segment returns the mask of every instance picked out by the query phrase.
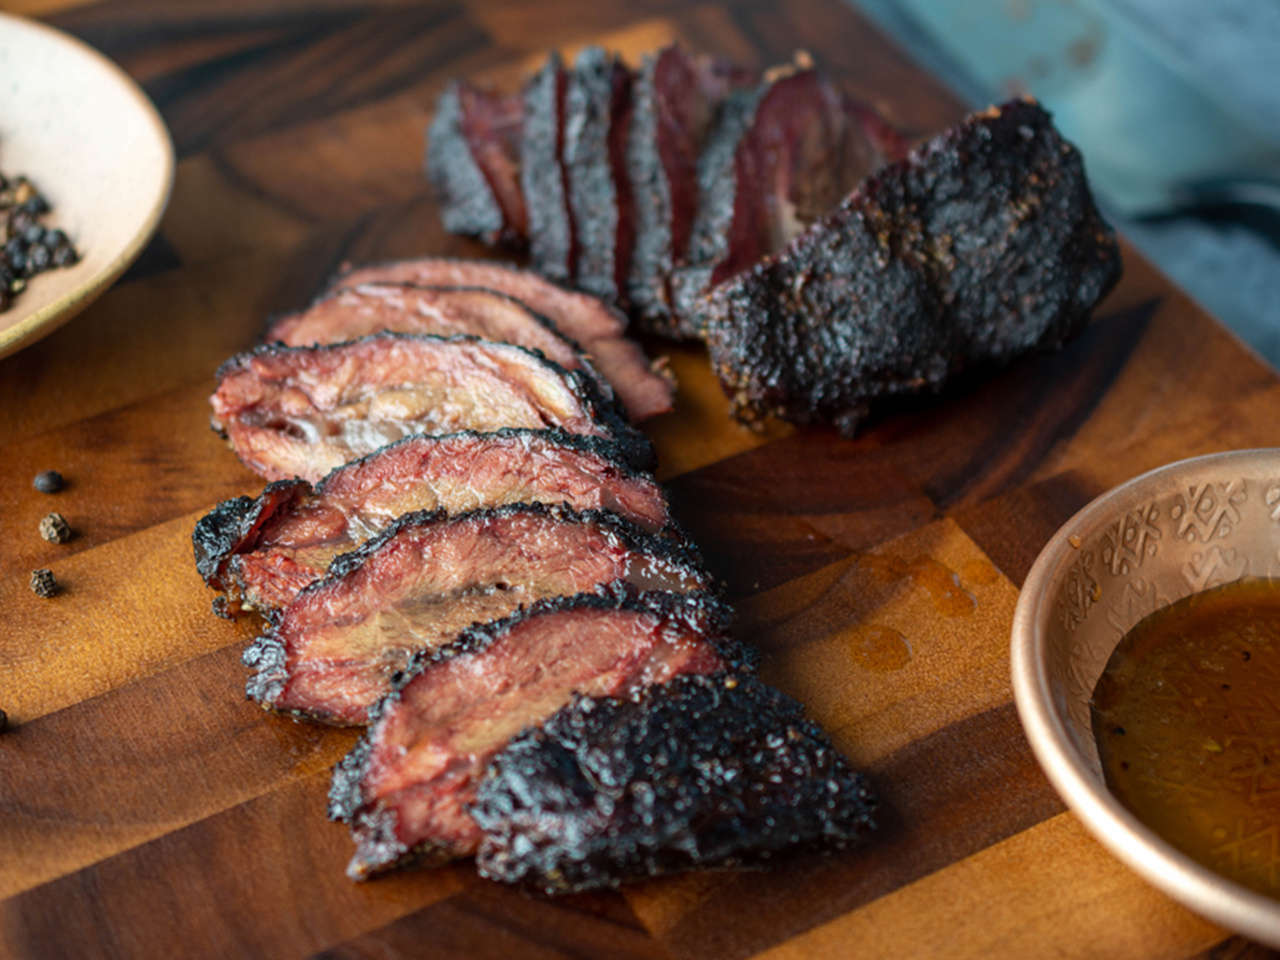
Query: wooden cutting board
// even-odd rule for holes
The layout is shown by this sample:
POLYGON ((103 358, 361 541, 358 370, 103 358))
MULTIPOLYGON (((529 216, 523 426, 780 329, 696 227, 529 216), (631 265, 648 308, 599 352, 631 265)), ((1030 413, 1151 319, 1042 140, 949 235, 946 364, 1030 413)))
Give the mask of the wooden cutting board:
POLYGON ((214 618, 188 542, 195 520, 220 500, 261 488, 207 427, 207 397, 219 362, 251 344, 270 313, 300 306, 341 261, 482 251, 442 232, 421 168, 423 133, 445 80, 459 74, 511 85, 551 47, 603 42, 633 56, 675 38, 761 68, 803 48, 914 136, 934 133, 962 115, 958 103, 838 0, 749 0, 718 4, 607 0, 446 0, 412 3, 107 0, 22 0, 18 5, 104 49, 146 86, 171 126, 180 158, 172 203, 157 238, 125 280, 72 324, 0 365, 0 678, 0 701, 15 727, 0 738, 0 952, 19 958, 779 957, 1274 957, 1196 918, 1140 882, 1087 836, 1041 776, 1019 727, 1008 684, 1007 639, 1018 587, 1043 542, 1078 508, 1116 482, 1179 457, 1280 442, 1280 385, 1276 375, 1127 247, 1125 279, 1077 343, 883 420, 851 443, 820 429, 743 432, 725 420, 725 404, 699 349, 663 346, 681 383, 676 413, 649 424, 680 520, 692 531, 739 611, 738 633, 764 651, 764 677, 801 699, 873 783, 884 804, 880 834, 861 851, 793 860, 767 872, 697 874, 602 895, 539 900, 478 879, 469 864, 353 885, 343 875, 350 840, 323 816, 328 773, 355 735, 272 717, 243 700, 239 652, 253 629, 214 618), (77 532, 63 547, 41 541, 36 524, 56 508, 77 532), (27 589, 30 570, 52 567, 65 590, 46 602, 27 589), (32 475, 50 467, 67 475, 69 489, 53 497, 32 490, 32 475))

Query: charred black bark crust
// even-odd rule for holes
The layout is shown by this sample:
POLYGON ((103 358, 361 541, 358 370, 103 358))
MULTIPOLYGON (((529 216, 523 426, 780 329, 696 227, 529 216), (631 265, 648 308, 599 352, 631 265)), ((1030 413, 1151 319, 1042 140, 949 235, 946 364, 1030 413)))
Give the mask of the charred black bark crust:
POLYGON ((588 47, 579 54, 569 75, 565 100, 564 137, 564 167, 568 185, 568 197, 577 249, 575 283, 581 290, 617 303, 625 294, 616 281, 625 274, 628 250, 622 249, 618 238, 630 192, 626 181, 619 182, 611 161, 611 140, 617 136, 613 123, 626 121, 629 114, 630 76, 617 58, 599 47, 588 47))
POLYGON ((693 868, 761 865, 780 855, 842 848, 861 842, 873 831, 875 803, 862 776, 854 772, 820 728, 805 719, 800 704, 748 675, 683 676, 664 686, 649 687, 635 700, 579 698, 538 729, 521 733, 494 759, 480 785, 472 814, 486 834, 476 858, 480 873, 493 879, 530 884, 551 895, 596 889, 693 868))
POLYGON ((347 822, 360 837, 357 869, 347 871, 355 880, 391 870, 431 862, 438 852, 430 842, 411 848, 396 839, 394 809, 365 809, 361 785, 367 773, 377 734, 377 725, 385 711, 400 700, 402 690, 423 670, 463 654, 483 651, 519 625, 537 617, 579 610, 621 610, 653 614, 667 621, 675 620, 707 637, 736 670, 753 670, 758 659, 754 651, 729 637, 726 631, 733 614, 725 604, 706 592, 683 595, 659 592, 640 592, 621 580, 592 592, 540 601, 490 624, 478 624, 463 632, 454 643, 431 653, 417 656, 396 682, 393 690, 370 710, 368 731, 334 770, 328 797, 328 814, 331 820, 347 822))
POLYGON ((537 75, 528 82, 524 95, 524 124, 521 142, 521 184, 528 210, 531 265, 540 273, 560 281, 572 280, 576 251, 576 244, 569 206, 563 155, 564 141, 564 117, 567 77, 558 53, 553 52, 537 75))
POLYGON ((726 100, 698 161, 698 208, 691 233, 686 265, 675 270, 671 276, 671 293, 675 315, 674 334, 680 337, 693 337, 698 335, 694 305, 710 286, 716 265, 728 255, 730 233, 738 192, 736 158, 738 146, 751 130, 757 110, 772 84, 767 81, 758 86, 733 93, 726 100))
POLYGON ((473 156, 463 130, 463 120, 459 81, 452 81, 439 98, 435 116, 427 132, 426 173, 437 189, 443 224, 450 233, 476 237, 489 245, 516 238, 507 236, 504 213, 483 171, 473 156))
POLYGON ((262 523, 286 501, 291 500, 311 485, 299 480, 283 480, 270 483, 257 498, 242 496, 222 502, 198 521, 193 531, 192 538, 197 571, 208 586, 225 591, 233 586, 226 578, 226 564, 234 554, 240 552, 262 523))
POLYGON ((459 635, 456 641, 436 651, 417 655, 396 681, 392 691, 369 710, 369 730, 335 768, 329 792, 329 818, 340 821, 350 821, 362 803, 360 785, 367 771, 376 724, 389 707, 401 699, 400 692, 411 680, 428 667, 466 653, 483 651, 518 625, 542 615, 583 609, 624 610, 654 614, 665 619, 679 619, 690 625, 699 625, 713 632, 710 638, 732 669, 745 672, 756 669, 759 657, 753 649, 729 637, 727 631, 734 614, 729 607, 710 593, 700 592, 683 595, 661 592, 640 592, 624 581, 600 586, 595 592, 540 600, 506 617, 487 624, 476 624, 459 635))
POLYGON ((1014 101, 973 116, 867 180, 831 214, 811 226, 780 255, 723 284, 697 305, 697 319, 711 350, 712 363, 739 419, 753 421, 770 414, 798 422, 828 422, 851 434, 874 401, 894 395, 934 390, 968 365, 1004 364, 1028 352, 1057 348, 1085 327, 1092 307, 1115 285, 1122 268, 1114 232, 1095 209, 1079 153, 1056 132, 1047 113, 1032 101, 1014 101))
POLYGON ((633 312, 648 331, 661 335, 669 332, 673 321, 666 303, 666 278, 673 266, 673 240, 671 228, 671 192, 659 150, 657 71, 661 63, 660 54, 645 57, 634 84, 632 121, 627 148, 627 169, 633 195, 635 226, 635 236, 628 293, 633 312))

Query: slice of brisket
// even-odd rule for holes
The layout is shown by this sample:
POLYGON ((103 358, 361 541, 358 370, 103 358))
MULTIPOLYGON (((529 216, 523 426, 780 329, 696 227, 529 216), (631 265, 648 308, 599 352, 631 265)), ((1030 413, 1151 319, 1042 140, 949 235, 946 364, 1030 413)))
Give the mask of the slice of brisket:
POLYGON ((476 237, 490 245, 520 246, 527 237, 528 225, 523 192, 520 185, 520 147, 523 123, 523 99, 519 94, 503 95, 481 90, 466 82, 453 80, 441 96, 427 135, 426 169, 438 192, 444 226, 452 233, 476 237))
POLYGON ((1016 101, 974 115, 862 184, 836 210, 813 225, 782 253, 721 285, 697 306, 697 319, 710 348, 713 365, 739 419, 750 422, 770 414, 800 422, 829 422, 851 434, 876 399, 936 389, 966 366, 1004 363, 1032 351, 1056 348, 1083 328, 1093 307, 1114 285, 1122 271, 1116 238, 1094 206, 1079 153, 1056 132, 1047 113, 1031 101, 1016 101))
POLYGON ((482 833, 468 811, 476 783, 489 760, 515 735, 554 714, 577 694, 626 696, 681 675, 713 673, 725 669, 726 661, 718 646, 723 641, 726 617, 721 607, 707 596, 657 595, 576 596, 537 604, 497 623, 471 629, 448 647, 421 661, 411 678, 379 705, 373 724, 364 739, 336 769, 330 796, 330 816, 349 821, 357 847, 347 872, 355 880, 401 866, 436 863, 474 853, 482 833))
POLYGON ((799 703, 748 675, 686 675, 628 696, 593 697, 585 692, 543 724, 516 737, 493 760, 476 793, 472 816, 484 833, 476 858, 481 874, 497 880, 528 883, 552 894, 595 889, 698 867, 756 866, 781 855, 843 848, 863 841, 874 828, 874 804, 862 775, 855 773, 819 727, 805 719, 799 703))
POLYGON ((563 159, 576 246, 575 284, 583 290, 616 303, 624 301, 634 232, 631 189, 625 162, 626 139, 631 119, 631 74, 618 58, 599 47, 587 47, 580 52, 569 75, 565 103, 563 159))
POLYGON ((813 69, 778 68, 753 89, 738 91, 728 98, 699 162, 699 203, 685 264, 671 275, 672 296, 683 335, 696 334, 696 303, 706 291, 752 267, 766 256, 780 250, 808 224, 827 213, 857 183, 888 160, 881 150, 898 142, 882 138, 883 121, 869 126, 870 108, 855 104, 813 69))
POLYGON ((307 310, 277 319, 264 338, 266 342, 281 342, 291 346, 337 343, 386 331, 443 336, 467 335, 541 351, 543 355, 568 370, 586 370, 606 397, 613 398, 613 387, 586 360, 576 344, 559 333, 553 323, 513 297, 487 288, 428 286, 405 283, 366 283, 357 287, 341 289, 315 302, 307 310))
POLYGON ((355 549, 406 513, 442 509, 451 514, 515 503, 564 503, 577 510, 606 509, 622 515, 647 532, 658 533, 669 525, 665 493, 651 476, 630 471, 606 442, 557 430, 506 429, 496 433, 409 437, 335 470, 314 488, 301 479, 272 482, 258 498, 240 497, 221 504, 197 523, 193 536, 198 571, 207 584, 228 594, 226 609, 280 610, 304 587, 322 576, 335 556, 355 549))
POLYGON ((673 389, 669 378, 654 370, 638 345, 625 337, 626 319, 598 298, 562 288, 538 274, 495 262, 458 260, 445 258, 425 258, 347 269, 330 282, 329 291, 375 283, 409 283, 428 286, 463 286, 488 288, 518 299, 536 313, 551 320, 559 332, 579 344, 595 366, 613 386, 633 420, 641 420, 672 409, 673 389))
POLYGON ((568 187, 564 163, 566 98, 568 78, 558 53, 553 52, 539 72, 527 82, 523 94, 524 122, 521 143, 521 187, 528 213, 529 253, 533 268, 558 281, 573 281, 578 248, 569 205, 568 187))
POLYGON ((303 589, 279 615, 277 624, 246 650, 245 663, 257 670, 246 686, 248 696, 273 709, 338 724, 363 724, 368 707, 383 695, 414 653, 444 646, 469 625, 500 618, 535 600, 578 593, 620 579, 641 589, 687 591, 708 589, 711 581, 687 542, 648 534, 613 513, 596 511, 576 512, 561 506, 519 504, 448 517, 442 512, 409 514, 351 553, 335 558, 324 578, 303 589))
POLYGON ((219 387, 211 398, 214 428, 223 432, 244 464, 270 480, 300 477, 314 483, 336 467, 413 433, 444 434, 467 430, 490 432, 507 426, 539 429, 552 426, 617 442, 631 465, 647 470, 653 466, 653 447, 599 394, 590 378, 563 368, 521 347, 463 337, 446 338, 385 333, 341 344, 310 347, 265 346, 229 360, 218 372, 219 387))
POLYGON ((698 158, 721 104, 731 91, 758 82, 758 76, 711 57, 690 54, 674 43, 644 60, 635 81, 633 118, 627 143, 627 168, 633 194, 635 241, 627 285, 631 313, 646 331, 672 336, 676 325, 670 308, 669 277, 675 266, 685 258, 698 202, 698 158))

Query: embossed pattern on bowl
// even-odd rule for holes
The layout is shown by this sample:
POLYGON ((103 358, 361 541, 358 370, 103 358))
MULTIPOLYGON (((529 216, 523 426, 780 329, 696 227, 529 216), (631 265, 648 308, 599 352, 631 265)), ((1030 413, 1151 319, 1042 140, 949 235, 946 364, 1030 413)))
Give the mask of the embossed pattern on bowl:
MULTIPOLYGON (((1214 874, 1158 837, 1117 801, 1105 786, 1090 718, 1091 694, 1116 645, 1130 628, 1151 613, 1189 595, 1247 577, 1280 578, 1280 448, 1217 454, 1176 463, 1140 476, 1099 497, 1064 525, 1046 545, 1024 582, 1014 618, 1011 655, 1014 698, 1030 744, 1053 785, 1084 824, 1112 852, 1151 883, 1195 911, 1235 931, 1280 949, 1280 903, 1214 874)), ((1280 838, 1249 836, 1247 824, 1231 825, 1233 842, 1269 849, 1280 870, 1280 838)))

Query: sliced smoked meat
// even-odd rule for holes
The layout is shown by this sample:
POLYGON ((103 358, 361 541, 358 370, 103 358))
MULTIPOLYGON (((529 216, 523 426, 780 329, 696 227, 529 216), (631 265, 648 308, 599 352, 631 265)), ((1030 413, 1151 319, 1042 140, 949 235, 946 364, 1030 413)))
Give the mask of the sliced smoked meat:
POLYGON ((626 319, 597 297, 562 288, 533 272, 490 261, 473 261, 444 258, 424 258, 347 269, 330 282, 329 291, 376 283, 409 283, 425 286, 483 287, 514 297, 536 313, 551 320, 559 332, 577 343, 615 390, 633 420, 641 420, 672 409, 673 387, 668 377, 654 370, 638 344, 625 338, 626 319))
POLYGON ((634 232, 631 190, 626 168, 626 140, 631 118, 631 73, 617 57, 595 46, 582 49, 569 73, 565 101, 563 161, 576 246, 575 286, 615 303, 624 301, 634 232))
POLYGON ((335 470, 315 487, 302 480, 272 482, 258 498, 241 497, 222 503, 196 525, 193 537, 198 570, 207 584, 228 594, 231 609, 279 610, 292 601, 303 587, 323 576, 334 556, 352 551, 409 512, 442 509, 452 514, 515 503, 564 503, 577 510, 606 509, 622 515, 647 532, 658 533, 669 525, 665 493, 650 476, 629 470, 606 442, 557 430, 506 429, 498 432, 409 437, 335 470))
POLYGON ((697 311, 715 369, 739 419, 753 421, 770 414, 800 422, 829 422, 851 434, 876 399, 935 390, 968 366, 1003 364, 1029 352, 1056 348, 1083 328, 1094 305, 1114 286, 1122 269, 1116 237, 1094 206, 1079 153, 1056 132, 1048 114, 1032 101, 1015 101, 974 115, 862 184, 834 211, 814 224, 782 253, 715 289, 697 311))
POLYGON ((894 156, 885 156, 878 126, 874 140, 863 121, 870 109, 856 105, 813 69, 780 68, 754 88, 737 91, 727 99, 699 162, 699 204, 686 257, 687 263, 672 275, 672 295, 682 334, 694 335, 694 305, 704 293, 781 249, 809 223, 831 210, 857 183, 894 156))
POLYGON ((273 324, 263 339, 267 342, 281 342, 292 347, 343 342, 386 331, 443 336, 469 335, 492 341, 512 343, 541 353, 567 370, 587 370, 607 397, 613 396, 612 386, 587 363, 577 344, 561 335, 551 321, 535 312, 513 297, 487 288, 424 286, 408 283, 379 282, 341 289, 315 302, 304 311, 282 317, 273 324))
POLYGON ((598 511, 576 512, 564 507, 520 504, 447 517, 443 512, 409 514, 353 552, 335 559, 324 578, 305 588, 279 615, 278 623, 247 650, 244 663, 257 669, 247 686, 248 695, 270 708, 339 724, 364 724, 367 708, 388 691, 412 654, 446 645, 467 626, 500 618, 537 599, 574 594, 621 578, 641 589, 688 591, 708 588, 710 581, 692 548, 682 541, 647 534, 615 514, 598 511))
POLYGON ((843 848, 863 841, 874 828, 875 803, 861 774, 855 773, 821 728, 804 718, 802 705, 749 675, 707 676, 689 672, 664 684, 648 686, 635 694, 594 698, 584 692, 540 726, 519 734, 495 757, 478 788, 472 814, 483 833, 476 860, 481 874, 497 880, 525 883, 554 894, 602 888, 694 868, 762 865, 777 856, 843 848))
POLYGON ((466 82, 453 80, 441 96, 427 135, 426 171, 438 190, 443 223, 449 232, 476 237, 488 244, 520 245, 526 240, 528 225, 523 193, 520 184, 520 147, 523 123, 523 99, 519 94, 503 95, 481 90, 466 82))
POLYGON ((418 672, 378 706, 377 716, 364 739, 336 769, 330 796, 330 816, 349 821, 357 847, 347 873, 357 880, 403 865, 436 863, 474 853, 482 832, 467 810, 488 760, 524 729, 538 725, 579 694, 626 696, 681 675, 724 671, 724 610, 706 595, 687 597, 660 595, 580 596, 539 603, 495 624, 473 629, 417 666, 418 672))
POLYGON ((633 118, 627 144, 627 167, 633 195, 635 238, 627 285, 631 314, 644 329, 662 335, 673 335, 675 322, 670 308, 669 275, 685 257, 698 202, 698 159, 721 103, 733 90, 757 83, 759 76, 708 56, 690 54, 678 45, 670 45, 654 55, 646 56, 635 81, 633 118))
POLYGON ((521 143, 521 186, 528 214, 529 253, 532 266, 541 273, 558 281, 573 281, 577 247, 569 204, 567 179, 564 166, 565 114, 568 77, 558 53, 553 52, 539 72, 527 82, 523 92, 523 108, 524 120, 521 143))
POLYGON ((387 333, 339 344, 311 347, 265 346, 231 359, 218 372, 219 387, 212 397, 213 426, 225 434, 239 457, 251 469, 270 480, 298 477, 314 483, 336 467, 413 433, 446 434, 468 429, 488 433, 507 426, 540 429, 551 426, 616 442, 631 465, 648 470, 653 464, 652 446, 601 396, 589 377, 565 369, 523 348, 466 337, 447 338, 387 333))

